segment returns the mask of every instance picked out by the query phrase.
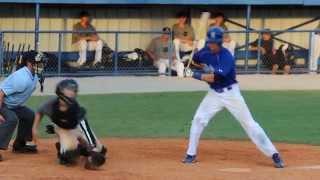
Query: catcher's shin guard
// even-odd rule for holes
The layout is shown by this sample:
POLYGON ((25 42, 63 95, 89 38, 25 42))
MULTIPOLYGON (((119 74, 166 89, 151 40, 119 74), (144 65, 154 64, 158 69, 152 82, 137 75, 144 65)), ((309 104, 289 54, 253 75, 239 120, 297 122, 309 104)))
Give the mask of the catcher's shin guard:
POLYGON ((59 155, 60 164, 65 165, 72 165, 76 164, 76 163, 80 156, 80 152, 79 149, 74 149, 76 150, 71 150, 64 152, 59 155))

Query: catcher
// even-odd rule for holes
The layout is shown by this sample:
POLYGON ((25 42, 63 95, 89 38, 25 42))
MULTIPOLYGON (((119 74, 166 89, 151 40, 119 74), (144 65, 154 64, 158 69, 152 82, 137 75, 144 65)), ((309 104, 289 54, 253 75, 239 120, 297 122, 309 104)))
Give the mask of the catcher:
POLYGON ((57 134, 59 142, 56 142, 57 154, 60 164, 68 166, 76 164, 81 155, 86 157, 85 169, 95 170, 104 164, 106 160, 106 148, 101 144, 92 131, 85 116, 86 113, 84 108, 79 105, 76 99, 78 90, 78 85, 76 81, 71 79, 66 79, 58 83, 56 87, 56 92, 57 97, 50 99, 41 106, 36 113, 32 131, 34 143, 37 143, 37 130, 43 116, 46 115, 50 118, 54 125, 46 125, 47 133, 52 134, 57 134))

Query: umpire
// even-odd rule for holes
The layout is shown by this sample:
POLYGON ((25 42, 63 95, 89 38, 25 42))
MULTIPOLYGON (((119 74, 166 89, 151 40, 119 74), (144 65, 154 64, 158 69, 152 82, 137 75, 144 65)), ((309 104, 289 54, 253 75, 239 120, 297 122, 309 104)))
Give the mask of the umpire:
MULTIPOLYGON (((6 150, 12 137, 14 131, 18 123, 17 135, 14 141, 12 151, 16 153, 37 153, 37 149, 35 145, 28 143, 32 141, 32 128, 34 117, 34 112, 29 108, 24 105, 24 104, 30 97, 36 88, 37 82, 43 78, 39 78, 39 76, 42 72, 44 67, 44 63, 42 54, 34 51, 30 51, 23 54, 21 68, 16 71, 6 78, 0 85, 0 150, 6 150)), ((2 159, 0 153, 0 161, 2 159)))

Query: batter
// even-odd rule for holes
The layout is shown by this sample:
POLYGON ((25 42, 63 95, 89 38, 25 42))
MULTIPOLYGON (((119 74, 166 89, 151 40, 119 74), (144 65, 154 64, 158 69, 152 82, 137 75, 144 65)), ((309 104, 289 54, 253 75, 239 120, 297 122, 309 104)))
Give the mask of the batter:
POLYGON ((189 143, 186 156, 183 162, 186 163, 192 163, 196 162, 197 149, 201 134, 211 119, 220 111, 225 108, 236 118, 256 146, 261 151, 267 156, 271 158, 276 168, 283 168, 284 164, 277 150, 261 127, 253 118, 244 99, 241 94, 238 83, 236 79, 235 64, 235 60, 229 51, 222 47, 223 39, 223 29, 216 27, 209 28, 207 35, 206 46, 194 55, 193 60, 205 68, 200 72, 193 72, 190 70, 185 71, 187 76, 191 76, 196 79, 207 82, 210 86, 210 89, 198 108, 193 119, 190 131, 189 143))

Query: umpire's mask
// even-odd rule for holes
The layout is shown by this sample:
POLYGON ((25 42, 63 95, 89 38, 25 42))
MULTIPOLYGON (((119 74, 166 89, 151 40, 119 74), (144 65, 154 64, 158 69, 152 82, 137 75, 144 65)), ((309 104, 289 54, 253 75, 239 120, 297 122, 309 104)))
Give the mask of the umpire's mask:
POLYGON ((41 52, 37 52, 32 50, 33 51, 29 51, 23 54, 22 60, 22 64, 19 66, 26 66, 28 62, 31 63, 34 69, 34 71, 33 73, 37 75, 39 79, 39 81, 41 88, 41 92, 43 92, 43 86, 45 78, 44 75, 44 70, 46 65, 47 59, 45 55, 41 52))

